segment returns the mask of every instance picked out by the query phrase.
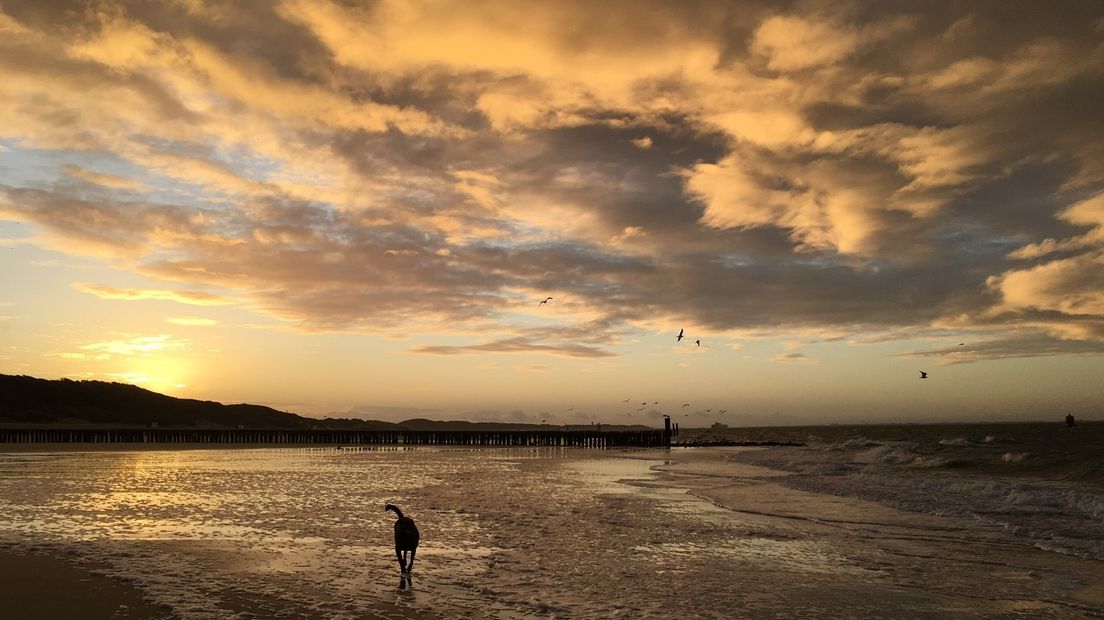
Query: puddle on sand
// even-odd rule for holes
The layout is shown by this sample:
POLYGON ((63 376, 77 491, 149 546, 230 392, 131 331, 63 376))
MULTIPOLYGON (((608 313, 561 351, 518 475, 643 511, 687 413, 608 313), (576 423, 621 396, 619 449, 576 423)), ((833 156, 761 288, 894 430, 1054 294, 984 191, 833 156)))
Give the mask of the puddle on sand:
POLYGON ((638 488, 625 482, 636 481, 655 480, 656 474, 652 467, 662 465, 670 461, 635 458, 606 457, 567 462, 563 464, 564 471, 586 485, 591 492, 612 493, 633 493, 638 488))

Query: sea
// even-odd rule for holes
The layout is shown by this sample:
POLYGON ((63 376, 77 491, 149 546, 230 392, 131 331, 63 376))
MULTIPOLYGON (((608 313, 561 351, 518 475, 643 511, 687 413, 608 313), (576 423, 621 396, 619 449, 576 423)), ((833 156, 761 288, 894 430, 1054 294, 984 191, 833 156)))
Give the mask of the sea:
POLYGON ((1104 423, 1084 423, 1070 430, 1055 424, 882 425, 727 429, 728 436, 749 441, 801 442, 803 446, 595 450, 568 448, 327 447, 227 449, 118 449, 82 451, 45 445, 0 453, 0 549, 51 555, 130 584, 175 618, 1104 618, 1104 423), (391 543, 394 517, 383 508, 393 502, 418 523, 422 539, 411 576, 401 576, 391 543))

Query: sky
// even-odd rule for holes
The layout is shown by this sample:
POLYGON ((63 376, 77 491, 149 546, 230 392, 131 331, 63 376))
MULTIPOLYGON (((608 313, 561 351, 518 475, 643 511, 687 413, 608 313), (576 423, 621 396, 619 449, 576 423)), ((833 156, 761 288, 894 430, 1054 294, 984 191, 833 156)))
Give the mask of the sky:
POLYGON ((1104 418, 1104 6, 1097 0, 1037 1, 549 2, 261 0, 233 2, 0 0, 0 373, 121 381, 180 397, 263 404, 309 416, 658 425, 666 413, 684 426, 946 421, 1104 418))

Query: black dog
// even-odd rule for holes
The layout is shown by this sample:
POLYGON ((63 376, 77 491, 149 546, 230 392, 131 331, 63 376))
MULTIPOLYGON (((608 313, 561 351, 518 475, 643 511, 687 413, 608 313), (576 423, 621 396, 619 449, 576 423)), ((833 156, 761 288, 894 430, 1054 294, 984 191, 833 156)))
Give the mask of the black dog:
POLYGON ((416 551, 420 539, 420 535, 413 519, 404 516, 400 509, 395 505, 387 504, 384 511, 392 511, 396 513, 397 517, 394 528, 395 550, 402 573, 408 573, 412 571, 416 551), (408 563, 405 554, 408 550, 410 554, 408 563))

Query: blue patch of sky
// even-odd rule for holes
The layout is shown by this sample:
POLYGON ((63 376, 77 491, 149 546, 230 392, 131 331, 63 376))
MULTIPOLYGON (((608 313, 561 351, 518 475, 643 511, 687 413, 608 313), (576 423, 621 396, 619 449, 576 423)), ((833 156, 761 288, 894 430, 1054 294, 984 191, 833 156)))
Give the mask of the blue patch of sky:
POLYGON ((728 253, 717 256, 716 261, 722 266, 728 268, 742 268, 754 265, 758 262, 755 258, 746 254, 728 253))
POLYGON ((268 180, 282 171, 283 165, 281 161, 276 159, 262 156, 251 150, 244 147, 223 147, 215 149, 215 155, 219 161, 242 177, 263 182, 268 180))
POLYGON ((27 149, 20 146, 15 140, 0 140, 0 178, 0 183, 15 187, 23 187, 40 188, 55 182, 61 173, 60 166, 68 163, 62 160, 62 155, 68 155, 70 151, 27 149))
POLYGON ((0 140, 0 144, 4 147, 0 152, 0 182, 11 186, 49 190, 59 182, 72 180, 62 169, 66 166, 72 166, 91 171, 133 180, 143 184, 141 191, 142 200, 149 202, 188 205, 209 205, 209 201, 203 199, 199 186, 176 181, 154 173, 110 152, 97 150, 91 151, 40 149, 26 148, 13 141, 0 140))
POLYGON ((960 255, 971 256, 1002 256, 1023 246, 1024 240, 1002 235, 994 235, 978 227, 969 227, 944 230, 936 237, 939 243, 960 255))

